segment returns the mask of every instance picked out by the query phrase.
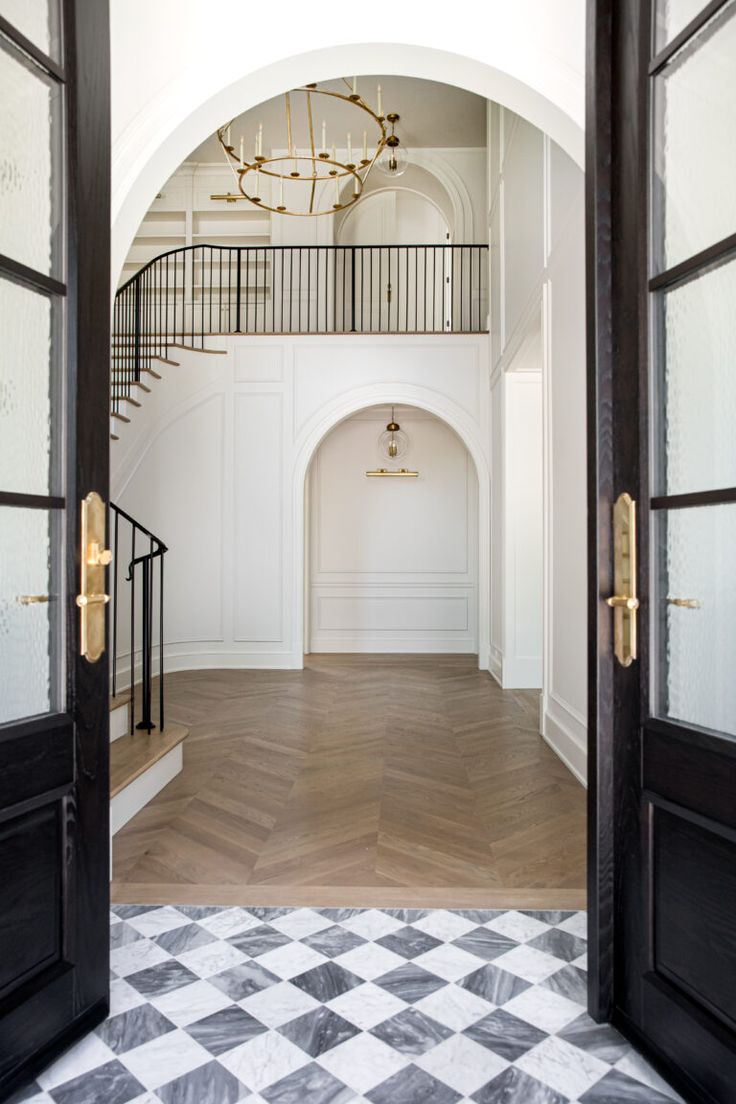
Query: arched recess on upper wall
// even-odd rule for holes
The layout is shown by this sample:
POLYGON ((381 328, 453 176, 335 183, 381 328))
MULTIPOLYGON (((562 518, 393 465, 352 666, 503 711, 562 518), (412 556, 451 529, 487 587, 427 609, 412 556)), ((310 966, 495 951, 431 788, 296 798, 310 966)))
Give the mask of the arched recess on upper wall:
POLYGON ((155 194, 194 148, 226 120, 296 86, 332 79, 338 74, 382 72, 437 81, 457 86, 499 103, 530 121, 557 142, 582 169, 584 165, 584 74, 578 77, 550 50, 510 40, 506 66, 489 64, 478 59, 425 46, 404 44, 360 43, 328 47, 289 57, 229 81, 229 66, 221 64, 222 86, 213 91, 214 76, 197 100, 198 68, 188 69, 149 96, 144 109, 138 112, 114 139, 112 162, 112 280, 115 287, 129 246, 155 194))

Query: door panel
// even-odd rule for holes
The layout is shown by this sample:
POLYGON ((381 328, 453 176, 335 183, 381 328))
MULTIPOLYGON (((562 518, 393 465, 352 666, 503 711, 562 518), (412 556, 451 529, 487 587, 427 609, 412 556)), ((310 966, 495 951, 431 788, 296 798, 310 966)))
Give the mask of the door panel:
POLYGON ((733 427, 734 408, 736 207, 733 200, 734 149, 722 136, 731 130, 736 90, 736 2, 699 3, 592 2, 590 25, 595 87, 589 100, 589 163, 596 168, 589 184, 589 300, 591 496, 591 753, 593 757, 591 796, 591 1010, 598 1019, 611 1019, 642 1048, 689 1101, 732 1104, 736 1073, 736 589, 733 568, 736 539, 736 457, 733 427), (620 537, 613 520, 613 504, 624 491, 637 501, 637 543, 638 655, 624 668, 612 657, 613 560, 620 537))
POLYGON ((81 572, 80 502, 93 489, 108 497, 109 232, 109 34, 107 5, 99 0, 66 0, 59 8, 50 0, 0 0, 0 145, 4 162, 0 181, 0 521, 0 881, 0 1099, 106 1013, 108 1004, 108 878, 109 874, 108 677, 106 661, 90 664, 81 656, 79 614, 75 604, 81 572))

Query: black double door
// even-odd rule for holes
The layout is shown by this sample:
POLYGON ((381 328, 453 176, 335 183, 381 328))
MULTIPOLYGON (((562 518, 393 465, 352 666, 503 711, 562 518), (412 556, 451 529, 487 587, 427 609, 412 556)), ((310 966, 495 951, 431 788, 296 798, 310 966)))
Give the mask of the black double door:
POLYGON ((736 187, 736 3, 683 0, 600 0, 589 4, 588 153, 588 253, 591 729, 590 830, 591 1009, 598 1018, 611 1018, 652 1058, 688 1100, 724 1104, 736 1101, 736 187))
POLYGON ((104 657, 91 661, 100 644, 99 619, 82 640, 82 611, 76 602, 86 575, 104 615, 104 548, 82 545, 82 501, 93 491, 106 500, 108 480, 109 246, 110 235, 109 30, 105 0, 0 0, 0 773, 0 1099, 106 1014, 108 995, 108 922, 109 830, 107 667, 104 657))

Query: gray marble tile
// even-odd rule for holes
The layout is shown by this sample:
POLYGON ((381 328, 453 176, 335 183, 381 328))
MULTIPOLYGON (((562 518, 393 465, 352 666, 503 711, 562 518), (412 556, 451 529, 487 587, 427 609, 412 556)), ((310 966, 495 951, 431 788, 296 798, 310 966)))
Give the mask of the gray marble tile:
POLYGON ((586 1013, 582 1015, 557 1033, 560 1037, 612 1065, 631 1049, 630 1044, 622 1037, 618 1031, 609 1024, 597 1024, 586 1013))
POLYGON ((269 971, 264 969, 254 962, 245 962, 208 978, 209 983, 227 994, 235 1002, 240 1001, 253 994, 278 983, 281 979, 269 971))
POLYGON ((504 910, 490 910, 468 909, 457 909, 452 911, 480 926, 503 914, 504 910))
POLYGON ((360 1033, 360 1029, 323 1005, 281 1026, 278 1031, 314 1058, 360 1033))
POLYGON ((112 925, 110 933, 110 945, 113 950, 141 939, 144 937, 131 926, 123 921, 112 925))
POLYGON ((366 942, 364 938, 337 925, 303 938, 301 942, 329 958, 334 958, 355 948, 366 942))
POLYGON ((418 1001, 444 986, 446 982, 413 963, 407 962, 406 965, 398 967, 373 980, 375 984, 385 989, 393 995, 411 1004, 418 1001))
POLYGON ((126 977, 126 982, 146 996, 161 996, 183 986, 199 980, 197 976, 176 960, 171 959, 132 974, 126 977))
POLYGON ((327 962, 291 979, 291 983, 323 1003, 326 1003, 345 992, 364 983, 364 979, 358 977, 335 962, 327 962))
POLYGON ((455 1104, 462 1099, 461 1094, 412 1064, 392 1076, 366 1094, 366 1098, 374 1104, 455 1104))
POLYGON ((586 950, 586 942, 573 934, 556 928, 551 929, 529 941, 527 945, 548 953, 566 962, 570 962, 580 957, 586 950))
POLYGON ((650 1086, 635 1080, 619 1070, 612 1070, 580 1096, 580 1104, 673 1104, 671 1098, 654 1089, 650 1086))
POLYGON ((217 1062, 213 1061, 179 1077, 156 1090, 156 1095, 165 1104, 235 1104, 251 1095, 249 1089, 241 1084, 236 1077, 217 1062))
POLYGON ((587 979, 586 972, 577 967, 571 965, 567 965, 541 982, 543 986, 583 1006, 587 1006, 587 979))
POLYGON ((486 960, 490 961, 518 945, 518 941, 482 926, 475 929, 453 940, 453 945, 486 960))
POLYGON ((266 924, 258 926, 229 937, 227 941, 250 957, 254 958, 283 946, 293 941, 289 937, 266 924))
POLYGON ((315 1063, 310 1063, 261 1091, 261 1096, 271 1104, 347 1104, 355 1099, 354 1092, 327 1071, 315 1063))
POLYGON ((359 914, 364 910, 357 908, 323 908, 314 910, 320 914, 338 924, 359 914))
POLYGON ((520 1070, 512 1065, 473 1095, 472 1100, 479 1104, 568 1104, 569 1099, 520 1070))
POLYGON ((188 925, 165 932, 155 937, 155 942, 171 954, 176 956, 193 949, 215 941, 215 936, 194 922, 188 925))
POLYGON ((487 964, 456 983, 459 987, 467 989, 491 1003, 500 1006, 523 992, 530 987, 530 983, 519 977, 491 964, 487 964))
POLYGON ((261 1022, 236 1005, 232 1005, 209 1015, 185 1027, 186 1032, 211 1053, 217 1056, 268 1030, 261 1022))
POLYGON ((403 921, 406 924, 412 924, 416 921, 425 918, 428 914, 428 910, 424 909, 390 908, 380 910, 395 919, 403 921))
POLYGON ((96 1033, 116 1054, 121 1054, 170 1031, 175 1030, 175 1025, 151 1005, 146 1003, 109 1018, 97 1028, 96 1033))
POLYGON ((411 1006, 373 1028, 370 1033, 380 1039, 395 1050, 408 1055, 421 1055, 453 1034, 452 1030, 411 1006))
POLYGON ((210 906, 196 906, 186 905, 184 906, 177 906, 177 910, 184 915, 195 921, 212 916, 220 912, 225 911, 224 907, 210 906))
POLYGON ((405 927, 386 935, 374 941, 378 944, 407 959, 411 959, 429 951, 440 945, 441 941, 427 933, 409 926, 405 927))
POLYGON ((161 906, 155 905, 111 905, 111 911, 117 916, 124 919, 138 916, 148 912, 156 911, 161 906))
POLYGON ((552 925, 560 924, 574 915, 574 911, 548 910, 519 910, 524 914, 545 923, 552 925))
POLYGON ((547 1037, 545 1032, 501 1009, 497 1009, 476 1023, 464 1030, 463 1034, 510 1061, 514 1060, 547 1037))
POLYGON ((288 907, 249 907, 247 910, 251 915, 265 922, 281 917, 296 910, 288 907))
POLYGON ((95 1068, 53 1089, 50 1094, 56 1104, 99 1104, 103 1101, 107 1104, 127 1104, 145 1091, 143 1086, 125 1067, 119 1060, 116 1060, 95 1068))

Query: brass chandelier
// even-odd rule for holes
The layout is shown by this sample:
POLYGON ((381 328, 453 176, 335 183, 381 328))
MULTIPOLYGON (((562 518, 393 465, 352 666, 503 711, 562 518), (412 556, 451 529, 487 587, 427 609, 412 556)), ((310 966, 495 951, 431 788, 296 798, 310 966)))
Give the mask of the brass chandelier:
POLYGON ((357 77, 351 82, 343 78, 347 91, 343 93, 312 84, 287 92, 284 96, 286 152, 264 156, 262 123, 255 137, 252 156, 246 156, 244 137, 240 136, 238 149, 232 140, 233 120, 217 130, 217 137, 236 179, 241 197, 262 209, 281 214, 304 217, 332 214, 350 207, 361 198, 369 172, 384 151, 394 152, 399 141, 393 132, 399 117, 396 113, 382 114, 381 85, 377 85, 375 109, 359 94, 357 77), (361 115, 356 115, 357 129, 346 133, 345 158, 339 157, 336 143, 329 146, 326 122, 322 121, 320 131, 316 131, 314 117, 319 96, 341 101, 361 115), (297 149, 294 137, 295 123, 305 119, 309 144, 308 149, 297 149), (362 140, 354 144, 352 135, 362 131, 362 140), (388 133, 386 123, 391 124, 392 134, 388 133))

